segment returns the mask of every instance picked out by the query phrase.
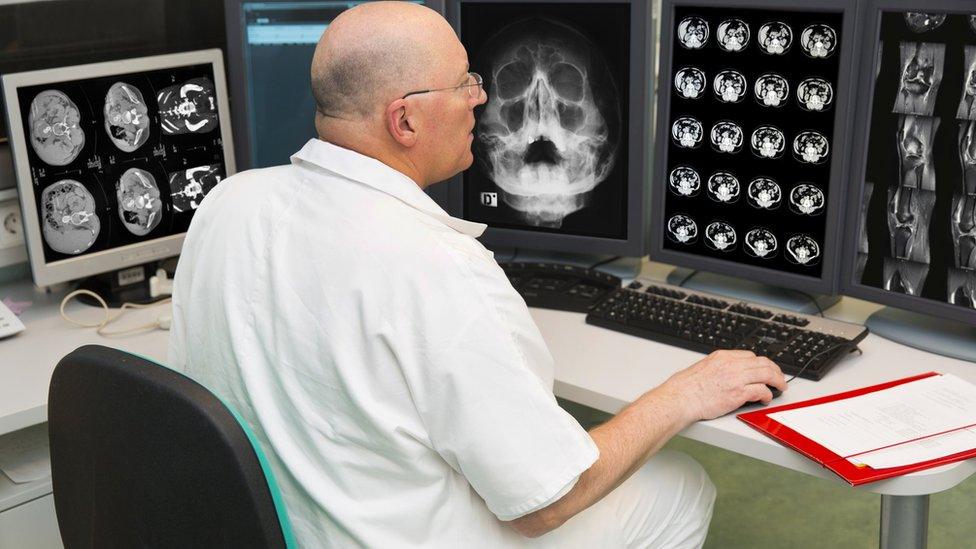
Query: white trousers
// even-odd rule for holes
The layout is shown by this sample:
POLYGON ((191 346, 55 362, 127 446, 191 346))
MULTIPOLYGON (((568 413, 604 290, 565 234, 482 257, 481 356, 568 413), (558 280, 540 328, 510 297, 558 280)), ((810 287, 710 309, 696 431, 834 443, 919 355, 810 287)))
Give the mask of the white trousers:
POLYGON ((608 495, 552 532, 535 539, 524 538, 522 546, 536 548, 638 548, 671 549, 699 548, 704 544, 712 514, 716 490, 704 469, 691 457, 676 451, 663 450, 654 456, 640 469, 608 495))

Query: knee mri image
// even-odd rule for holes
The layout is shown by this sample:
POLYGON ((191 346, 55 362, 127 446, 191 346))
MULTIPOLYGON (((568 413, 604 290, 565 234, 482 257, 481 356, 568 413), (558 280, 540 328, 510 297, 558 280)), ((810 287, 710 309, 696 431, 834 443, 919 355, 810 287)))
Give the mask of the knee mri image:
POLYGON ((187 231, 191 216, 205 195, 224 177, 223 153, 212 66, 208 64, 18 88, 18 100, 23 117, 25 135, 29 141, 28 158, 40 223, 45 261, 50 262, 187 231))
POLYGON ((972 15, 950 13, 886 12, 882 14, 866 170, 866 183, 861 197, 858 251, 855 266, 855 282, 889 291, 976 309, 976 104, 976 29, 972 15))
MULTIPOLYGON (((596 237, 624 238, 626 234, 628 161, 627 157, 630 51, 630 6, 626 4, 551 3, 547 4, 465 2, 460 5, 460 37, 469 54, 471 70, 482 75, 489 101, 476 111, 473 150, 476 159, 464 176, 464 218, 503 228, 526 229, 596 237)), ((683 142, 702 141, 702 129, 689 120, 683 142)))

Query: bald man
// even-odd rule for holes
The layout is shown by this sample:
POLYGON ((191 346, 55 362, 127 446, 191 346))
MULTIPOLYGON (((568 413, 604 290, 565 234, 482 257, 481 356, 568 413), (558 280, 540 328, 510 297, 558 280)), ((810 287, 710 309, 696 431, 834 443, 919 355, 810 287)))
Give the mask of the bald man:
MULTIPOLYGON (((700 547, 705 539, 715 491, 703 470, 687 456, 660 450, 666 441, 694 421, 723 415, 749 401, 771 399, 766 383, 785 390, 783 375, 773 363, 743 351, 714 353, 646 393, 610 421, 588 433, 556 404, 553 394, 553 360, 524 303, 486 249, 475 240, 486 226, 450 217, 422 191, 470 166, 474 108, 487 100, 480 77, 469 72, 467 54, 449 25, 437 13, 416 4, 379 2, 360 5, 341 14, 322 36, 311 67, 318 135, 293 156, 290 165, 243 172, 227 179, 204 200, 189 228, 175 282, 170 360, 238 410, 257 435, 280 485, 297 540, 305 547, 700 547)), ((654 367, 652 356, 633 366, 654 367)))

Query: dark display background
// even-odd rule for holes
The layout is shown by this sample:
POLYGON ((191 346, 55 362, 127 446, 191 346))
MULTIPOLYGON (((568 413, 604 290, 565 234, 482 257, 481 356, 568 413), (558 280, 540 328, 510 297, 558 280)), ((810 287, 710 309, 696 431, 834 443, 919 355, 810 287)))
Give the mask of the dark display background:
POLYGON ((38 218, 43 225, 44 219, 41 195, 45 187, 64 179, 79 181, 94 197, 101 230, 91 247, 79 254, 64 254, 53 250, 42 236, 45 261, 49 263, 117 247, 186 232, 194 211, 176 212, 173 208, 168 179, 169 173, 202 165, 220 165, 220 176, 226 176, 220 125, 208 133, 196 134, 162 135, 156 97, 161 89, 193 78, 204 77, 215 83, 213 67, 210 63, 192 66, 124 74, 18 88, 18 98, 25 134, 25 141, 38 218), (72 162, 64 166, 52 166, 39 159, 30 142, 29 112, 32 100, 43 90, 57 90, 68 96, 79 109, 81 118, 79 126, 85 133, 85 146, 72 162), (147 142, 132 153, 122 152, 111 140, 105 130, 103 111, 106 92, 115 82, 125 82, 139 89, 147 105, 150 118, 150 136, 147 142), (139 168, 151 173, 159 189, 163 207, 161 222, 145 236, 136 236, 127 230, 119 217, 115 186, 122 174, 130 168, 139 168))
MULTIPOLYGON (((620 121, 607 121, 613 131, 615 123, 620 136, 615 164, 607 177, 591 193, 587 206, 565 217, 561 227, 557 229, 535 226, 521 221, 519 212, 503 203, 500 188, 491 180, 478 158, 463 176, 464 201, 463 218, 485 223, 492 227, 594 237, 626 239, 629 156, 630 23, 630 5, 625 3, 587 4, 565 3, 466 3, 461 4, 461 40, 469 54, 471 70, 483 75, 485 91, 490 90, 491 71, 485 58, 493 53, 484 47, 491 37, 510 24, 529 18, 545 18, 566 24, 582 34, 601 50, 617 89, 620 114, 620 121), (487 207, 480 204, 481 192, 498 192, 498 207, 487 207)), ((479 106, 475 112, 476 118, 482 115, 484 106, 479 106)))
POLYGON ((950 223, 953 191, 961 186, 962 172, 958 154, 958 134, 961 121, 956 119, 965 76, 965 57, 964 46, 976 44, 976 34, 968 24, 967 16, 950 14, 939 28, 923 33, 914 33, 906 26, 903 12, 887 12, 882 14, 879 40, 882 45, 880 68, 874 90, 865 180, 875 184, 867 211, 866 230, 869 252, 860 283, 883 289, 883 258, 890 256, 891 242, 887 222, 887 189, 901 183, 897 139, 898 113, 891 112, 899 86, 901 67, 899 42, 929 42, 946 44, 943 76, 932 115, 941 119, 932 145, 936 186, 936 199, 929 226, 930 259, 928 273, 919 297, 947 302, 948 270, 953 267, 954 250, 950 223))
POLYGON ((713 8, 678 6, 674 10, 671 72, 669 82, 670 112, 659 115, 659 123, 668 125, 668 141, 665 180, 655 182, 654 192, 665 193, 665 215, 656 229, 666 249, 820 278, 824 256, 836 252, 825 245, 826 224, 831 166, 846 151, 836 151, 833 136, 839 92, 838 79, 842 42, 842 13, 713 8), (834 93, 832 103, 821 112, 807 112, 798 105, 796 88, 803 79, 819 76, 831 83, 834 93), (832 54, 825 59, 810 58, 802 50, 799 37, 805 27, 822 22, 835 30, 838 41, 832 54), (808 129, 826 136, 831 147, 827 160, 819 165, 804 163, 794 158, 792 147, 795 136, 808 129), (779 159, 758 158, 752 151, 749 141, 753 130, 762 125, 772 125, 784 132, 787 149, 779 159), (793 43, 784 55, 768 55, 757 44, 759 26, 771 20, 786 23, 793 30, 793 43), (784 106, 764 107, 755 100, 754 86, 758 77, 769 72, 783 76, 789 84, 789 96, 784 106), (816 216, 791 213, 788 193, 800 182, 813 183, 823 191, 826 203, 816 216), (746 187, 755 177, 769 177, 778 183, 782 191, 782 202, 776 210, 765 210, 748 205, 746 187), (727 69, 737 70, 747 79, 747 95, 740 103, 721 103, 712 91, 715 74, 727 69), (741 150, 735 155, 712 150, 709 135, 712 125, 721 120, 731 120, 743 128, 744 140, 741 150), (743 51, 733 53, 722 50, 715 39, 718 23, 730 18, 742 19, 750 28, 750 40, 743 51), (707 196, 707 179, 718 170, 735 174, 740 184, 740 197, 735 204, 717 203, 707 196), (670 139, 671 124, 681 116, 692 116, 702 123, 704 131, 703 143, 697 149, 684 149, 670 139), (786 240, 797 234, 807 234, 817 241, 822 254, 815 264, 799 265, 786 260, 786 240), (709 23, 710 32, 705 46, 697 50, 686 49, 678 41, 677 26, 685 17, 698 16, 709 23), (686 66, 697 67, 705 73, 707 86, 704 94, 697 99, 685 99, 676 92, 673 81, 676 73, 686 66), (774 257, 754 258, 745 253, 744 238, 749 229, 764 227, 776 235, 778 248, 774 257), (693 167, 701 178, 701 190, 696 197, 678 196, 669 189, 668 177, 674 168, 683 165, 693 167), (737 241, 733 251, 713 251, 705 245, 705 227, 714 221, 725 221, 736 229, 737 241), (667 221, 675 214, 686 214, 698 224, 698 239, 692 244, 675 243, 667 235, 667 221))

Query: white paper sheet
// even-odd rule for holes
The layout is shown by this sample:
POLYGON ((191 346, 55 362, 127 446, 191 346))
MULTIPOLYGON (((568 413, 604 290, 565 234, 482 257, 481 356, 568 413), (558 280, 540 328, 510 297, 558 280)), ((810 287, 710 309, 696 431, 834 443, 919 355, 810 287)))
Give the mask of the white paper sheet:
POLYGON ((19 484, 36 481, 50 476, 51 472, 47 425, 46 423, 26 428, 3 436, 0 445, 0 470, 15 483, 19 484))
POLYGON ((965 429, 885 449, 863 454, 848 460, 857 465, 863 464, 878 469, 897 467, 918 463, 976 448, 976 431, 965 429))
MULTIPOLYGON (((952 375, 938 375, 848 399, 770 414, 770 417, 843 457, 853 456, 863 459, 859 454, 915 439, 976 424, 976 386, 952 375)), ((953 453, 940 450, 936 444, 919 445, 911 450, 921 457, 936 453, 930 459, 953 453)), ((900 452, 894 451, 887 456, 897 456, 900 452)))

